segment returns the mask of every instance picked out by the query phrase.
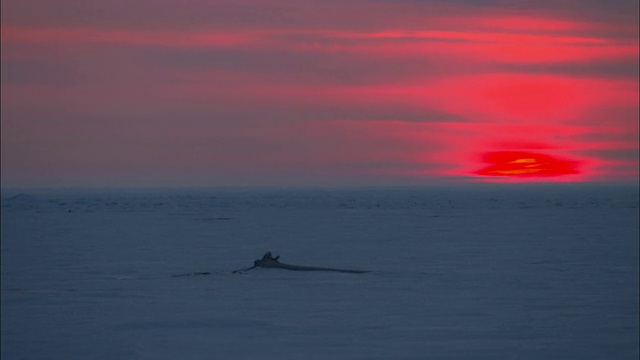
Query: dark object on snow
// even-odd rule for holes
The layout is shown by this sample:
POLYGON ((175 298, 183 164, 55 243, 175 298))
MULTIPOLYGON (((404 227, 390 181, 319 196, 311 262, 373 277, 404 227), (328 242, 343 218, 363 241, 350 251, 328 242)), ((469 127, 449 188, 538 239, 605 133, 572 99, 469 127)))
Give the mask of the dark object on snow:
POLYGON ((212 273, 208 272, 193 272, 195 273, 190 273, 182 274, 172 275, 172 277, 179 277, 194 276, 209 275, 212 273))
POLYGON ((275 268, 298 271, 330 271, 348 273, 365 273, 370 272, 365 270, 357 270, 341 269, 321 267, 309 266, 305 266, 286 264, 278 262, 279 256, 273 257, 271 253, 267 252, 262 258, 254 261, 254 266, 246 268, 233 271, 233 273, 241 273, 253 269, 257 267, 270 268, 275 268))

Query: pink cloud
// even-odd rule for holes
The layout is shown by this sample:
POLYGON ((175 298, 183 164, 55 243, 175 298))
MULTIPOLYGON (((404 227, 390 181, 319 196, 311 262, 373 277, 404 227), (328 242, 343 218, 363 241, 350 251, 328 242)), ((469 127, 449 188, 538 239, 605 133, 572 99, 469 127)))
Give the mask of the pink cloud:
POLYGON ((88 43, 107 44, 111 43, 138 46, 194 47, 204 47, 217 46, 221 47, 240 46, 258 42, 262 34, 255 32, 228 32, 224 33, 220 32, 188 31, 183 32, 169 31, 125 30, 107 30, 87 28, 27 28, 12 26, 2 26, 2 36, 4 41, 17 42, 47 43, 51 42, 81 45, 88 43))

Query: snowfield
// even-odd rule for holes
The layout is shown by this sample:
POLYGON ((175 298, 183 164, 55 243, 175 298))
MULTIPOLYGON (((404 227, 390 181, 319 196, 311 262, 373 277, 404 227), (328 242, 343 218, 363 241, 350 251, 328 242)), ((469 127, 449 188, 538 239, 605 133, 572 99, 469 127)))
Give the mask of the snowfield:
POLYGON ((2 190, 1 307, 1 359, 534 359, 637 359, 639 355, 638 288, 638 186, 589 185, 484 185, 473 186, 382 189, 20 190, 2 190), (241 275, 231 271, 250 266, 267 251, 281 256, 280 261, 292 264, 367 270, 371 273, 302 272, 258 268, 241 275), (207 271, 209 275, 172 276, 207 271))

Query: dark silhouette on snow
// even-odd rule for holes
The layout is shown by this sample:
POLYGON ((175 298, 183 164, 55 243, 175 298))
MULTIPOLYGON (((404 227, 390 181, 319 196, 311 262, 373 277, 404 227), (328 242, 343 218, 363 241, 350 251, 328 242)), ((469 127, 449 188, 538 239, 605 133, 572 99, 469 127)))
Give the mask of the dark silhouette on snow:
POLYGON ((190 273, 182 274, 172 275, 172 277, 179 277, 194 276, 209 275, 212 273, 210 272, 193 272, 195 273, 190 273))
MULTIPOLYGON (((232 273, 242 273, 259 267, 264 268, 273 268, 298 271, 329 271, 347 273, 366 273, 371 271, 365 270, 356 270, 309 266, 295 265, 280 263, 279 260, 280 256, 273 256, 270 252, 266 252, 261 259, 255 260, 253 266, 233 271, 232 273)), ((172 277, 187 277, 209 275, 213 272, 194 272, 190 273, 172 275, 172 277)))
POLYGON ((254 265, 250 267, 233 271, 233 273, 242 273, 257 267, 268 268, 274 268, 298 271, 330 271, 348 273, 365 273, 370 272, 365 270, 358 270, 340 269, 323 267, 309 266, 294 265, 282 263, 278 261, 280 257, 279 256, 273 257, 270 251, 263 255, 262 259, 258 259, 254 261, 254 265))

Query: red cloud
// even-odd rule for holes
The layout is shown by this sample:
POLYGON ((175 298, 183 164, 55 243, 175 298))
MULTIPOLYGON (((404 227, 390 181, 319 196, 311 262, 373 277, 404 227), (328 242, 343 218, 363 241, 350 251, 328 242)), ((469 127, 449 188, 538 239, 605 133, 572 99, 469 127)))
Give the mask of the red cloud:
POLYGON ((490 164, 474 173, 481 176, 533 177, 551 177, 578 174, 581 172, 577 169, 577 162, 564 159, 541 153, 520 151, 498 151, 486 153, 483 157, 483 162, 490 164))

